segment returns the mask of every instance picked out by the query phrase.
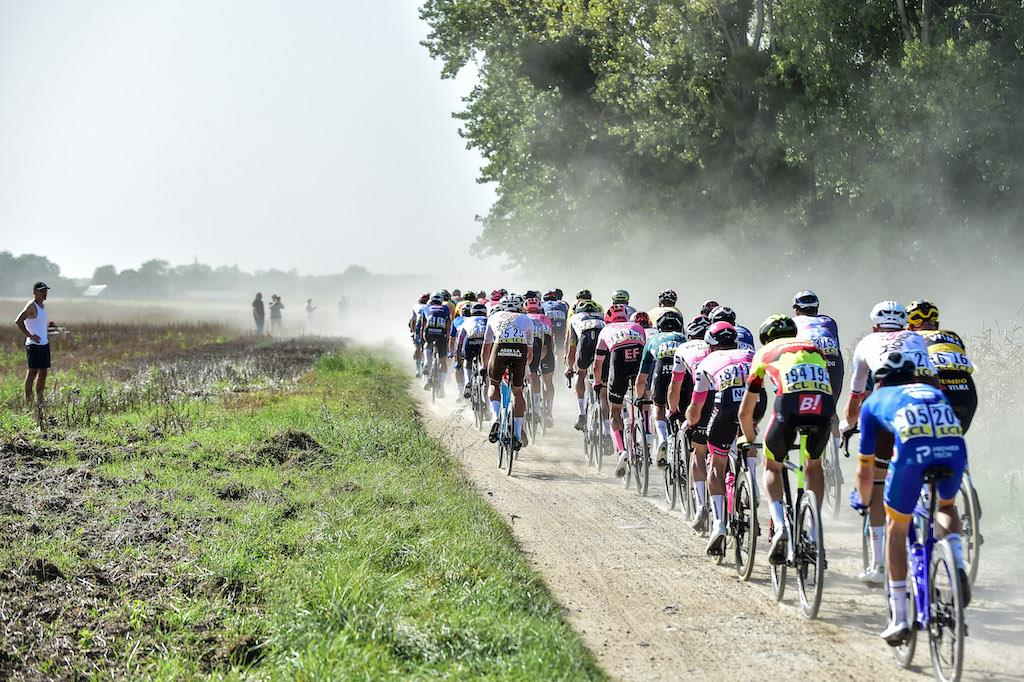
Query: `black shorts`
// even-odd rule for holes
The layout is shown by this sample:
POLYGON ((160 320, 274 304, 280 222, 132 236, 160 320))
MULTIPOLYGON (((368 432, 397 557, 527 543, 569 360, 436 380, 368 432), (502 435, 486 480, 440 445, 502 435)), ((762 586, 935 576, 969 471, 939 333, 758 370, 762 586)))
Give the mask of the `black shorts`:
POLYGON ((658 359, 655 363, 652 373, 652 394, 653 402, 660 407, 666 405, 667 401, 668 393, 672 380, 673 357, 658 359))
POLYGON ((436 353, 447 356, 447 337, 442 335, 438 336, 429 336, 425 337, 425 347, 432 350, 436 353))
POLYGON ((533 343, 533 350, 529 368, 531 374, 535 374, 539 373, 543 350, 543 340, 535 337, 533 343))
POLYGON ((954 412, 960 421, 963 433, 967 433, 978 405, 978 401, 976 389, 972 376, 968 372, 950 371, 940 371, 938 375, 944 394, 951 404, 954 412))
MULTIPOLYGON (((695 444, 704 445, 708 444, 708 426, 714 411, 716 394, 712 390, 706 395, 706 400, 703 406, 699 422, 693 428, 689 435, 691 442, 695 444)), ((692 381, 691 386, 686 396, 687 406, 689 405, 690 398, 692 394, 692 381)), ((685 410, 685 406, 681 408, 685 410)))
POLYGON ((723 400, 722 402, 714 403, 712 413, 707 428, 706 441, 709 446, 720 451, 728 451, 737 436, 739 427, 738 418, 739 402, 731 400, 723 400))
POLYGON ((28 369, 49 369, 51 366, 50 348, 48 344, 32 344, 26 345, 27 365, 28 369))
POLYGON ((488 376, 491 383, 499 385, 506 370, 510 373, 510 386, 515 387, 521 387, 525 385, 527 348, 526 344, 514 343, 499 343, 493 347, 491 360, 488 366, 488 376))
POLYGON ((845 371, 844 362, 841 354, 826 357, 826 364, 832 390, 833 405, 838 406, 840 396, 842 392, 845 375, 845 371))
POLYGON ((547 348, 540 362, 539 367, 540 372, 545 375, 553 373, 555 369, 555 346, 553 342, 547 346, 547 348))
POLYGON ((795 444, 798 430, 802 427, 815 427, 815 432, 808 434, 807 448, 810 459, 819 459, 832 435, 832 423, 835 413, 835 406, 832 396, 822 393, 808 392, 776 395, 774 411, 764 438, 764 451, 766 459, 781 462, 787 459, 789 448, 795 444))
POLYGON ((627 345, 615 349, 608 355, 605 365, 611 368, 608 375, 608 398, 611 403, 622 404, 628 389, 630 381, 635 379, 638 373, 642 357, 643 346, 637 345, 627 345))
POLYGON ((598 338, 600 331, 596 329, 584 332, 583 336, 578 339, 576 347, 576 366, 580 369, 588 369, 593 363, 596 353, 598 338))
POLYGON ((462 352, 464 365, 467 367, 471 366, 473 360, 479 358, 482 351, 483 343, 482 339, 472 342, 466 342, 462 352))

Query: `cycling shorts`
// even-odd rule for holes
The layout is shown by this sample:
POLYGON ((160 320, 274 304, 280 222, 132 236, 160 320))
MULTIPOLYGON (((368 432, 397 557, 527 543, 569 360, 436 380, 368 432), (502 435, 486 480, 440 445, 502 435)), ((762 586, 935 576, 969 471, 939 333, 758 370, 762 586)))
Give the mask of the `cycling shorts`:
POLYGON ((967 456, 961 441, 960 446, 947 446, 949 455, 938 460, 929 457, 922 464, 912 457, 902 457, 890 463, 885 483, 883 500, 889 517, 899 521, 910 521, 924 485, 924 474, 927 469, 938 464, 950 467, 953 471, 952 477, 943 479, 937 482, 936 491, 940 500, 953 501, 960 488, 963 474, 967 464, 967 456))
MULTIPOLYGON (((708 443, 708 434, 707 430, 715 407, 715 393, 712 391, 707 394, 698 423, 694 425, 689 435, 690 441, 695 444, 704 445, 708 443)), ((690 382, 690 386, 685 395, 687 402, 685 406, 682 403, 682 397, 680 403, 680 409, 684 411, 688 407, 690 398, 692 393, 692 384, 688 375, 684 382, 684 390, 686 390, 686 382, 690 382)))
POLYGON ((787 459, 789 450, 796 442, 800 427, 813 427, 817 430, 807 435, 807 450, 810 459, 819 459, 824 451, 832 434, 831 427, 835 413, 834 401, 830 395, 818 392, 780 394, 776 396, 772 415, 764 439, 764 453, 767 460, 781 462, 787 459))
POLYGON ((588 369, 593 363, 595 357, 600 330, 595 329, 586 331, 578 340, 576 348, 576 366, 580 369, 588 369))
POLYGON ((636 377, 642 360, 642 346, 636 345, 625 345, 611 351, 606 360, 605 366, 610 366, 608 377, 608 398, 611 403, 622 404, 629 386, 630 381, 636 377))
POLYGON ((841 354, 826 357, 826 364, 832 390, 833 405, 838 406, 845 376, 845 368, 843 359, 841 354))
POLYGON ((542 357, 543 349, 543 339, 541 338, 535 337, 533 343, 533 352, 529 366, 530 374, 539 374, 542 357))
POLYGON ((526 361, 528 350, 526 344, 514 343, 499 343, 494 346, 488 367, 488 378, 495 385, 500 384, 505 371, 509 370, 511 387, 521 387, 525 385, 525 381, 527 365, 526 361))
POLYGON ((668 391, 671 385, 672 379, 673 357, 658 359, 655 363, 652 373, 652 394, 653 402, 659 406, 663 406, 667 404, 668 391))
POLYGON ((713 454, 723 455, 728 452, 738 433, 739 424, 738 420, 739 402, 729 400, 714 404, 712 412, 707 428, 706 442, 713 454))
POLYGON ((481 354, 483 346, 482 340, 478 340, 476 341, 467 341, 464 345, 462 354, 464 359, 463 362, 466 366, 470 366, 473 360, 479 358, 481 354))
POLYGON ((425 339, 425 347, 432 350, 436 353, 446 356, 448 351, 447 342, 447 338, 443 336, 427 336, 425 339))
POLYGON ((942 386, 944 394, 951 404, 954 412, 961 423, 962 431, 966 434, 972 421, 978 405, 976 388, 970 373, 957 371, 939 371, 938 376, 942 386))
POLYGON ((545 375, 553 373, 555 369, 555 347, 553 342, 547 350, 540 362, 539 368, 541 373, 545 375))

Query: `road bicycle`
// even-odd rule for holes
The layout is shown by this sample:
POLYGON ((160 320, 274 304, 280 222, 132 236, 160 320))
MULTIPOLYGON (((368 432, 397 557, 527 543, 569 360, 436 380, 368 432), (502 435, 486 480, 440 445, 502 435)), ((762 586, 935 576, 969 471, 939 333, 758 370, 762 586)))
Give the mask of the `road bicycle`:
POLYGON ((663 479, 665 490, 665 498, 670 510, 675 510, 678 505, 685 519, 689 517, 686 497, 689 475, 689 441, 682 429, 675 423, 670 420, 666 457, 667 466, 663 470, 663 479))
POLYGON ((479 358, 474 358, 470 366, 470 377, 467 391, 474 418, 474 422, 478 430, 482 430, 487 423, 488 419, 487 383, 485 373, 480 366, 479 358))
POLYGON ((512 390, 508 382, 508 376, 507 371, 499 386, 501 399, 499 431, 498 436, 498 467, 506 469, 507 475, 511 476, 514 460, 518 457, 514 445, 513 410, 512 390))
POLYGON ((823 502, 830 510, 832 518, 837 518, 843 503, 842 496, 842 490, 844 479, 840 463, 840 440, 833 435, 828 441, 826 449, 822 456, 822 466, 824 479, 823 502))
POLYGON ((535 408, 533 392, 530 377, 527 376, 523 395, 525 403, 524 421, 523 423, 526 429, 530 442, 534 442, 536 439, 538 424, 540 416, 535 408))
POLYGON ((624 479, 624 486, 628 489, 633 482, 639 495, 646 496, 648 491, 650 467, 652 462, 649 439, 651 433, 648 407, 654 403, 650 400, 636 397, 635 383, 631 377, 623 408, 625 412, 624 434, 627 457, 627 467, 624 479))
POLYGON ((784 531, 787 535, 786 557, 783 562, 769 564, 774 595, 777 601, 782 601, 785 592, 787 569, 792 568, 795 572, 802 613, 809 618, 815 618, 819 611, 824 583, 825 555, 822 523, 815 494, 804 487, 805 466, 809 458, 806 445, 808 436, 817 432, 817 427, 802 427, 797 430, 799 441, 790 450, 799 449, 799 463, 795 464, 789 459, 783 462, 782 479, 785 526, 784 531), (789 483, 789 471, 794 471, 796 491, 796 502, 792 500, 789 483))
POLYGON ((602 471, 604 458, 607 454, 602 425, 600 397, 593 384, 592 378, 588 377, 587 382, 585 410, 586 422, 583 434, 585 451, 588 463, 596 468, 598 472, 602 471))
POLYGON ((726 546, 721 554, 716 556, 716 563, 722 564, 728 545, 732 546, 737 574, 744 582, 750 579, 753 569, 759 530, 756 513, 758 502, 758 495, 753 474, 748 467, 745 454, 740 454, 735 446, 730 449, 725 478, 726 525, 727 529, 726 546))
POLYGON ((911 627, 908 637, 894 648, 895 658, 901 667, 908 668, 915 654, 918 632, 927 632, 930 655, 935 678, 944 682, 954 682, 960 679, 962 674, 965 640, 968 635, 964 610, 964 595, 951 548, 947 542, 936 540, 934 532, 934 518, 937 502, 936 487, 938 482, 952 476, 954 472, 950 467, 939 465, 925 469, 924 478, 929 494, 924 497, 926 504, 918 503, 915 508, 914 519, 908 530, 908 617, 911 627))

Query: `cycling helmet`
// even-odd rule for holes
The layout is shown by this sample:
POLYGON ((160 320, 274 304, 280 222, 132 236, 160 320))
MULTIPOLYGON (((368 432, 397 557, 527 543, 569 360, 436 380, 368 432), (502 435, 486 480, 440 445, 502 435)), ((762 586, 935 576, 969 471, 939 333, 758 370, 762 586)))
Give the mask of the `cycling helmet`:
POLYGON ((735 346, 737 337, 735 328, 732 324, 722 321, 711 324, 705 334, 704 339, 710 346, 735 346))
POLYGON ((541 295, 539 291, 535 290, 527 290, 522 296, 526 299, 536 298, 539 299, 541 295))
POLYGON ((454 298, 454 296, 460 296, 461 298, 462 293, 460 289, 457 288, 452 290, 451 294, 454 298))
POLYGON ((797 328, 793 319, 785 315, 778 314, 768 317, 761 325, 759 329, 759 338, 762 345, 766 344, 780 338, 789 338, 797 336, 797 328))
POLYGON ((605 314, 605 323, 620 322, 626 322, 628 318, 628 312, 625 306, 621 304, 614 304, 610 306, 605 314))
POLYGON ((677 293, 673 290, 667 289, 658 294, 658 299, 659 305, 666 306, 674 306, 677 301, 677 293))
POLYGON ((710 323, 708 319, 702 315, 698 315, 687 324, 685 330, 688 339, 703 339, 710 325, 710 323))
POLYGON ((619 289, 612 293, 611 299, 612 303, 628 304, 630 300, 629 292, 623 289, 619 289))
POLYGON ((874 371, 874 378, 877 383, 888 385, 907 383, 913 380, 917 369, 913 360, 909 355, 899 351, 895 351, 888 354, 879 368, 874 371))
POLYGON ((507 289, 503 288, 501 288, 499 289, 501 296, 505 296, 509 294, 510 293, 507 289))
POLYGON ((544 294, 543 299, 545 301, 557 301, 559 298, 558 294, 554 291, 549 291, 544 294))
POLYGON ((653 325, 650 317, 645 311, 635 311, 630 317, 630 322, 634 322, 646 329, 650 328, 653 325))
POLYGON ((508 312, 523 312, 524 306, 524 298, 515 293, 511 293, 503 296, 500 300, 497 309, 508 312))
POLYGON ((589 300, 593 299, 591 290, 585 289, 581 289, 576 295, 576 300, 589 300))
POLYGON ((938 324, 939 316, 939 309, 932 303, 924 299, 911 302, 906 309, 907 320, 909 324, 917 326, 927 322, 933 322, 938 324))
POLYGON ((555 296, 555 300, 561 300, 563 297, 563 291, 559 288, 555 288, 554 291, 555 296))
POLYGON ((444 301, 450 301, 451 299, 451 295, 449 291, 445 289, 443 289, 439 292, 442 297, 444 301))
POLYGON ((499 301, 503 295, 501 291, 496 289, 491 292, 490 297, 490 301, 499 301))
POLYGON ((430 304, 440 304, 444 302, 443 296, 439 293, 434 293, 430 298, 430 304))
POLYGON ((476 293, 470 290, 465 293, 465 294, 462 298, 467 301, 476 301, 477 299, 476 293))
POLYGON ((482 303, 474 303, 470 308, 470 316, 487 316, 488 311, 486 305, 482 303))
POLYGON ((420 304, 425 304, 429 301, 430 297, 430 293, 425 293, 421 295, 419 299, 418 299, 420 304))
POLYGON ((657 323, 658 330, 664 332, 679 332, 683 331, 684 325, 683 317, 673 311, 669 311, 662 314, 657 323))
POLYGON ((598 304, 590 300, 585 300, 578 303, 574 307, 574 312, 579 313, 599 313, 600 311, 598 304))
POLYGON ((527 313, 542 313, 542 307, 540 299, 536 297, 527 297, 525 300, 525 309, 527 313))
POLYGON ((714 300, 706 300, 702 305, 700 311, 701 315, 707 317, 710 313, 713 310, 719 306, 718 302, 714 300))
POLYGON ((818 296, 813 291, 807 290, 802 290, 794 295, 793 300, 792 307, 797 310, 817 310, 820 304, 818 296))
POLYGON ((875 304, 870 313, 870 319, 873 325, 879 329, 896 330, 902 329, 906 326, 907 316, 904 306, 898 302, 893 300, 886 300, 875 304))
POLYGON ((712 323, 722 321, 727 322, 732 325, 735 325, 736 321, 736 314, 730 307, 722 305, 716 307, 709 313, 708 318, 712 323))

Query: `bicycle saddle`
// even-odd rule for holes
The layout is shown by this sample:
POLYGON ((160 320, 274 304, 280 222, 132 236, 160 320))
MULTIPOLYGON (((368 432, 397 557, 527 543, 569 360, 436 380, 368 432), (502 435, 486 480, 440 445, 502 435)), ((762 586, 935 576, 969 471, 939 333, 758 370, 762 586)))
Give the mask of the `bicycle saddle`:
POLYGON ((936 465, 925 470, 924 475, 924 481, 927 483, 933 483, 943 479, 950 478, 953 476, 953 471, 951 467, 943 465, 936 465))

